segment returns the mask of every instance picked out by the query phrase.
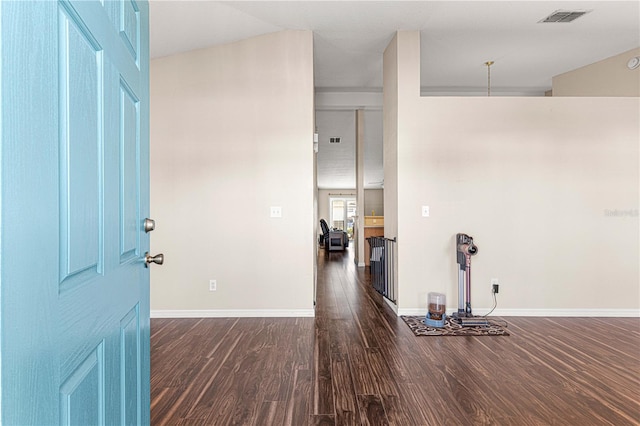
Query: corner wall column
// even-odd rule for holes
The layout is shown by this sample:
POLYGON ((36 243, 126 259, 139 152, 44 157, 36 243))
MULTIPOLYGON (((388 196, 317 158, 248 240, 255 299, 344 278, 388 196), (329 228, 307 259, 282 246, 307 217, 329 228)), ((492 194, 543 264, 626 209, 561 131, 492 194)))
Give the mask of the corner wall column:
POLYGON ((358 267, 365 267, 365 257, 369 254, 365 252, 364 227, 364 174, 364 110, 358 109, 356 112, 356 187, 357 223, 358 231, 354 242, 357 246, 355 262, 358 267))

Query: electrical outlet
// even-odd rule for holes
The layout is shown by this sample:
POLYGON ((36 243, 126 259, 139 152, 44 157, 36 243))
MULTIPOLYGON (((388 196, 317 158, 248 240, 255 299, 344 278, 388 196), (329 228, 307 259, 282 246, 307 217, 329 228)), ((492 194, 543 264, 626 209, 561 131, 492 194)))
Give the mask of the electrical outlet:
POLYGON ((281 218, 282 216, 282 207, 280 206, 271 206, 270 209, 270 217, 275 218, 281 218))
POLYGON ((422 206, 422 217, 429 217, 430 215, 430 210, 429 206, 422 206))
POLYGON ((499 293, 499 284, 493 284, 492 287, 492 293, 494 294, 499 293))
POLYGON ((209 291, 216 291, 217 289, 217 281, 215 280, 210 280, 209 283, 209 291))

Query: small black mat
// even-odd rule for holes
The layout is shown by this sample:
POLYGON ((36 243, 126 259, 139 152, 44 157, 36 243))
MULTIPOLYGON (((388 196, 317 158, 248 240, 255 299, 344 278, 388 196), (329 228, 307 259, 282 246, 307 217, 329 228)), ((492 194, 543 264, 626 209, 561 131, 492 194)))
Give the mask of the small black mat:
POLYGON ((424 322, 425 316, 400 316, 416 336, 508 336, 509 334, 504 328, 493 321, 489 318, 489 325, 485 326, 468 326, 464 327, 451 320, 450 318, 446 318, 445 327, 439 328, 427 326, 424 322))

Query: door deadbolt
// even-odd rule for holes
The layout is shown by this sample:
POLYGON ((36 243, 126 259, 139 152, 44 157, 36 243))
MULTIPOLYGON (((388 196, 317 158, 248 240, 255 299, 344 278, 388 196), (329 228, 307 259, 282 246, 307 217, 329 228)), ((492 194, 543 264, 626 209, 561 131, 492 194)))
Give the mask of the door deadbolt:
POLYGON ((144 229, 145 233, 148 233, 154 230, 155 228, 155 221, 151 219, 147 218, 145 218, 144 223, 144 229))

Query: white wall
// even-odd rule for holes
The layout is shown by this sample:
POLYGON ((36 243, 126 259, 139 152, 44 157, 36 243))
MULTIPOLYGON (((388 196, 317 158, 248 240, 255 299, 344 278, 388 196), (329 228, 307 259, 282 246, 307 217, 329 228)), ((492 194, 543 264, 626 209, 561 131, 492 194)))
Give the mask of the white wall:
POLYGON ((543 315, 638 315, 640 306, 639 275, 639 178, 640 104, 637 98, 440 98, 419 96, 419 33, 400 31, 385 53, 385 70, 398 76, 385 81, 397 84, 397 90, 385 87, 385 124, 391 123, 385 131, 385 152, 397 150, 397 162, 389 167, 385 156, 385 232, 392 217, 397 217, 399 294, 398 303, 400 313, 426 312, 426 296, 429 291, 445 292, 450 310, 457 305, 457 277, 455 255, 455 233, 462 232, 472 235, 480 249, 472 264, 473 305, 477 312, 486 312, 491 305, 490 278, 498 278, 500 282, 498 313, 516 315, 538 314, 543 315), (386 184, 393 179, 387 172, 396 167, 397 188, 395 195, 386 184), (431 206, 431 217, 421 218, 420 205, 431 206), (396 195, 398 202, 396 209, 387 200, 396 195))
MULTIPOLYGON (((377 110, 363 110, 365 150, 364 148, 364 181, 365 189, 377 188, 384 179, 383 164, 383 120, 382 109, 377 110)), ((366 203, 366 194, 365 196, 365 205, 366 203)))
POLYGON ((237 42, 158 59, 151 61, 151 210, 158 227, 151 236, 154 249, 165 253, 166 263, 152 271, 151 308, 156 315, 312 315, 315 252, 313 119, 313 58, 312 33, 307 31, 284 31, 237 42), (270 206, 282 206, 282 218, 270 218, 270 206), (217 292, 209 292, 209 279, 217 279, 217 292))
POLYGON ((325 189, 356 188, 356 174, 355 170, 356 154, 355 111, 316 111, 316 124, 319 136, 319 147, 317 156, 318 164, 318 188, 325 189), (341 143, 329 143, 332 137, 340 137, 341 143))
POLYGON ((628 69, 627 64, 628 60, 636 56, 640 56, 640 47, 603 60, 557 76, 552 77, 552 96, 581 96, 636 97, 640 96, 640 67, 633 70, 628 69))
MULTIPOLYGON (((324 189, 356 188, 355 166, 356 162, 356 111, 339 109, 336 105, 335 109, 324 109, 316 111, 316 124, 319 136, 318 171, 318 187, 324 189), (341 136, 342 140, 341 144, 330 144, 329 137, 341 136)), ((383 161, 382 150, 382 113, 380 104, 377 109, 362 110, 364 129, 364 188, 376 188, 383 179, 382 165, 383 161)))

